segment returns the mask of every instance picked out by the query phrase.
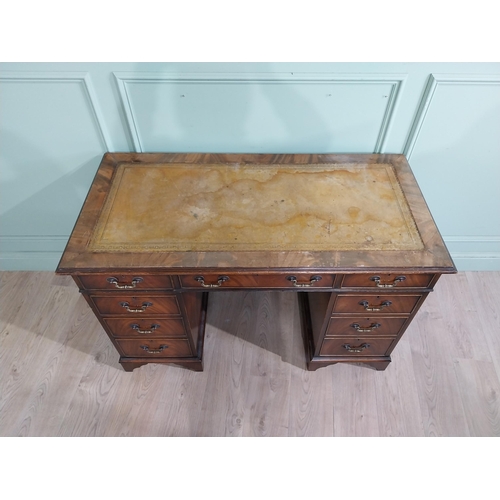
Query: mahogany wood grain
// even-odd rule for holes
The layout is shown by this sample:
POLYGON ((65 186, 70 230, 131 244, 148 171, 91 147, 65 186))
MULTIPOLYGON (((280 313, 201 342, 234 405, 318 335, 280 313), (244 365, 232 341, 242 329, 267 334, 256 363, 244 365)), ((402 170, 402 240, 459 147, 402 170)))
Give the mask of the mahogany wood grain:
POLYGON ((407 317, 366 316, 353 316, 351 317, 333 317, 330 319, 326 333, 326 336, 348 336, 352 335, 383 336, 397 336, 403 326, 407 322, 407 317), (360 334, 356 328, 361 329, 372 330, 369 332, 360 334))
POLYGON ((145 314, 150 315, 180 315, 181 313, 177 297, 176 295, 156 295, 149 294, 145 295, 91 295, 89 298, 95 305, 98 311, 104 315, 123 315, 129 317, 142 318, 145 314))
POLYGON ((116 341, 122 354, 127 357, 146 357, 150 359, 176 357, 189 357, 193 355, 188 340, 178 339, 145 338, 140 340, 130 339, 117 339, 116 341))
POLYGON ((395 270, 415 271, 420 272, 424 269, 440 272, 455 272, 455 268, 424 200, 404 155, 319 155, 315 154, 281 155, 260 154, 254 155, 239 154, 151 153, 107 153, 102 161, 58 268, 59 273, 70 273, 113 269, 117 272, 129 272, 131 268, 137 271, 172 269, 197 272, 201 269, 218 272, 225 269, 254 270, 289 270, 312 272, 333 268, 351 272, 367 272, 385 267, 395 270), (314 252, 305 251, 199 252, 142 252, 138 253, 92 252, 88 250, 89 241, 106 199, 116 168, 122 163, 135 163, 142 165, 164 163, 194 163, 199 164, 222 163, 241 166, 256 165, 326 163, 333 164, 357 163, 392 164, 411 211, 424 246, 422 250, 409 252, 393 251, 378 252, 373 250, 314 252))
POLYGON ((314 347, 309 348, 308 343, 309 341, 313 347, 321 344, 321 339, 326 331, 331 313, 332 301, 335 296, 329 293, 322 293, 308 294, 300 293, 301 310, 307 309, 303 312, 303 316, 309 314, 309 318, 303 317, 306 351, 314 352, 314 347), (301 304, 307 300, 307 305, 301 304))
POLYGON ((182 319, 163 318, 159 319, 154 317, 150 318, 145 317, 124 319, 112 318, 103 318, 104 323, 108 326, 110 333, 116 337, 139 337, 144 338, 145 336, 152 337, 186 337, 185 325, 182 319), (148 332, 146 334, 140 332, 148 332))
POLYGON ((167 290, 175 288, 170 275, 148 275, 140 273, 130 274, 108 273, 108 275, 104 274, 98 274, 78 275, 76 277, 82 287, 88 290, 96 289, 101 290, 113 290, 111 291, 137 289, 135 290, 148 289, 163 289, 167 290), (108 280, 116 278, 116 284, 108 280), (128 288, 119 288, 125 286, 128 288))
POLYGON ((193 293, 185 292, 180 295, 183 314, 183 318, 189 333, 188 337, 192 342, 192 348, 195 353, 197 351, 202 352, 203 346, 202 347, 203 339, 200 334, 204 327, 204 323, 206 318, 206 313, 208 305, 209 294, 207 292, 201 293, 193 293))
POLYGON ((419 274, 397 273, 372 273, 368 274, 345 275, 341 283, 342 288, 357 288, 361 287, 366 288, 388 289, 383 287, 378 286, 374 278, 379 277, 380 285, 389 285, 391 289, 412 288, 425 288, 429 286, 434 276, 431 274, 419 274), (402 278, 404 279, 398 282, 398 278, 402 278))
POLYGON ((385 356, 391 345, 395 342, 395 338, 370 337, 366 336, 360 337, 351 337, 345 336, 341 338, 325 338, 321 347, 320 356, 342 356, 346 358, 358 357, 385 356), (358 356, 358 351, 362 354, 358 356), (353 350, 357 352, 349 352, 353 350))
MULTIPOLYGON (((392 302, 385 313, 402 316, 387 319, 375 337, 382 335, 400 336, 440 276, 456 270, 404 155, 290 155, 248 154, 106 153, 103 158, 57 269, 57 274, 71 274, 122 355, 120 361, 127 370, 143 365, 151 358, 123 345, 132 346, 134 336, 114 320, 127 317, 135 321, 145 317, 176 316, 184 322, 185 339, 192 357, 181 362, 201 370, 208 291, 281 289, 318 294, 318 300, 310 299, 304 330, 309 339, 305 343, 308 352, 307 367, 311 370, 336 362, 334 354, 317 359, 325 335, 351 335, 339 317, 328 321, 332 315, 349 315, 353 321, 381 317, 382 312, 363 310, 352 292, 359 291, 371 307, 378 306, 369 301, 392 302), (152 203, 150 194, 153 190, 162 203, 152 203), (308 191, 310 182, 317 187, 308 191), (139 212, 132 199, 142 208, 139 212)), ((380 369, 386 368, 396 341, 377 360, 361 355, 356 358, 380 369)), ((181 335, 179 324, 170 323, 168 336, 181 335)), ((150 337, 158 339, 167 332, 156 332, 150 337)), ((365 334, 366 325, 360 323, 361 333, 365 334)))
POLYGON ((282 288, 308 290, 314 288, 331 288, 333 285, 333 276, 328 274, 308 273, 284 273, 280 275, 270 274, 250 274, 246 275, 236 274, 210 274, 205 273, 193 275, 181 275, 179 278, 182 287, 192 289, 203 289, 204 288, 199 279, 203 278, 204 284, 208 286, 213 285, 220 289, 237 288, 282 288), (290 278, 295 278, 295 286, 293 280, 290 278))
POLYGON ((362 294, 354 295, 336 295, 332 310, 333 313, 355 313, 366 314, 367 309, 381 309, 378 311, 370 311, 370 315, 379 315, 395 313, 401 313, 410 314, 417 304, 422 295, 402 295, 388 294, 384 295, 362 294))

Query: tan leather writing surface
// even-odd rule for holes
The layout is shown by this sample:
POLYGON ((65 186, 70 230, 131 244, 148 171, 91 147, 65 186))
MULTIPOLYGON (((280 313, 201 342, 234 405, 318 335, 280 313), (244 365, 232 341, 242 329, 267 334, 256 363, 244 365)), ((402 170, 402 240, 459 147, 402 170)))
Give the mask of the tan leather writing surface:
POLYGON ((263 165, 171 164, 122 164, 117 169, 110 192, 89 243, 90 251, 137 252, 198 251, 262 251, 420 250, 423 244, 393 168, 390 164, 371 164, 263 165))

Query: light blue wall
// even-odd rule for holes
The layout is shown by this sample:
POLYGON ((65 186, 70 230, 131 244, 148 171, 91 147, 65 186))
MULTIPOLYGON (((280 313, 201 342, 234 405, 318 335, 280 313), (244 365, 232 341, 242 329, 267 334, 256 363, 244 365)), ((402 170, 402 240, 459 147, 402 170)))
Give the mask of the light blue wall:
POLYGON ((294 153, 322 152, 329 153, 405 153, 459 270, 500 270, 500 64, 496 63, 100 63, 2 63, 0 67, 0 268, 12 270, 54 270, 60 257, 104 151, 122 151, 294 153))

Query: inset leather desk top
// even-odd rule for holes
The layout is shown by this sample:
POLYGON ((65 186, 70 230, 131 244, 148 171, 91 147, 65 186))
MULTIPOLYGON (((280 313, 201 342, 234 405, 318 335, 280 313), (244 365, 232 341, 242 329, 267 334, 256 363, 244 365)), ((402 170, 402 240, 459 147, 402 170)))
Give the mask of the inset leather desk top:
POLYGON ((184 270, 205 268, 286 269, 324 269, 357 271, 384 267, 446 270, 454 271, 454 267, 404 155, 279 155, 223 154, 163 154, 107 153, 104 157, 59 266, 58 272, 69 272, 105 269, 157 269, 161 267, 184 270))
POLYGON ((390 164, 294 165, 260 165, 238 166, 219 164, 156 164, 139 166, 125 163, 119 166, 102 214, 91 238, 89 248, 94 251, 138 252, 159 251, 263 251, 300 250, 304 251, 369 250, 422 250, 423 244, 393 168, 390 164))

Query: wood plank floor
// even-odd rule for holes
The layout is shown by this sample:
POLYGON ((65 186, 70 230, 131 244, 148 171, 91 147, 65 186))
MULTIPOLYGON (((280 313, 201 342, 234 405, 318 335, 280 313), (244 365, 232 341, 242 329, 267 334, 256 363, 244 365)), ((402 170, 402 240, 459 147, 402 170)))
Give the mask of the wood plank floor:
POLYGON ((71 279, 44 272, 1 272, 0 277, 0 436, 500 436, 500 272, 470 272, 442 277, 393 353, 393 361, 384 373, 353 365, 337 365, 306 372, 296 294, 283 292, 215 293, 211 295, 206 336, 204 373, 196 373, 174 366, 148 365, 127 374, 118 363, 118 355, 71 279))

